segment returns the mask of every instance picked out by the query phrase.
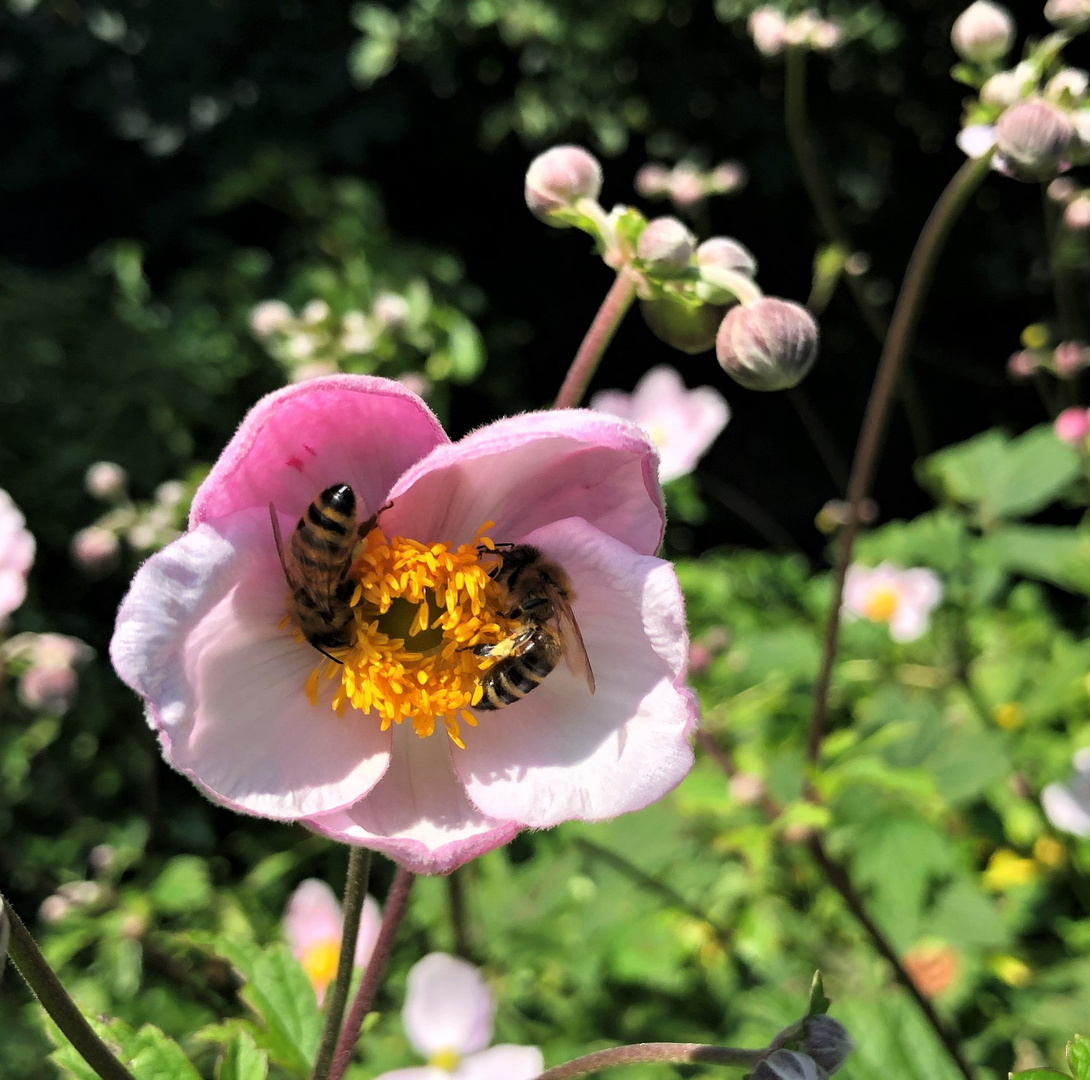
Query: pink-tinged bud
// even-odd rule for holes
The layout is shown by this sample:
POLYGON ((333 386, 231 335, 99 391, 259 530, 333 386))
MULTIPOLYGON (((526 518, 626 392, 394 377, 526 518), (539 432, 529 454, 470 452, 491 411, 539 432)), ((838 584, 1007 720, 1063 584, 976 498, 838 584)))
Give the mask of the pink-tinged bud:
POLYGON ((755 258, 745 246, 732 238, 726 237, 712 237, 700 244, 695 253, 694 260, 697 266, 706 266, 715 267, 744 274, 751 278, 755 278, 757 273, 757 263, 755 258))
POLYGON ((854 1042, 843 1025, 828 1015, 814 1015, 807 1018, 803 1023, 804 1034, 799 1048, 802 1052, 812 1058, 824 1072, 831 1075, 842 1066, 854 1047, 854 1042))
POLYGON ((308 325, 316 325, 325 321, 330 316, 330 309, 328 304, 324 300, 318 299, 313 299, 306 304, 302 310, 301 315, 301 320, 308 325))
POLYGON ((18 697, 29 710, 57 715, 63 714, 69 707, 74 699, 78 686, 78 681, 75 671, 70 668, 32 667, 21 676, 18 683, 18 697))
POLYGON ((287 304, 279 300, 267 300, 256 305, 251 311, 250 320, 251 330, 257 338, 266 338, 277 332, 286 328, 294 319, 293 312, 287 304))
POLYGON ((1090 228, 1090 196, 1085 192, 1074 197, 1064 210, 1063 221, 1066 228, 1077 231, 1085 230, 1090 228))
POLYGON ((1059 204, 1065 205, 1075 197, 1079 190, 1073 180, 1068 177, 1058 177, 1047 186, 1047 194, 1049 199, 1059 204))
POLYGON ((705 176, 690 163, 681 163, 672 171, 669 187, 670 198, 679 209, 686 210, 700 203, 707 195, 705 176))
POLYGON ((989 63, 1000 59, 1008 53, 1013 43, 1015 31, 1013 19, 1006 9, 988 0, 977 0, 956 19, 951 30, 951 42, 955 50, 961 58, 972 63, 989 63))
POLYGON ((713 304, 690 305, 670 297, 659 297, 640 302, 641 313, 647 325, 654 335, 670 346, 691 355, 706 351, 715 345, 717 331, 727 309, 725 305, 713 304))
POLYGON ((1011 355, 1007 363, 1008 374, 1013 378, 1019 380, 1026 379, 1032 376, 1039 366, 1039 361, 1035 353, 1030 350, 1021 350, 1011 355))
POLYGON ((1077 32, 1085 28, 1090 21, 1090 0, 1048 0, 1044 8, 1044 16, 1055 28, 1072 32, 1077 32))
POLYGON ((763 297, 748 306, 739 305, 728 311, 721 324, 716 339, 717 357, 724 370, 742 386, 754 390, 770 391, 793 387, 807 374, 816 358, 819 334, 818 326, 808 311, 799 304, 774 297, 763 297))
POLYGON ((1002 114, 996 126, 996 143, 1007 171, 1015 178, 1025 180, 1044 180, 1052 178, 1060 169, 1075 137, 1075 129, 1069 117, 1059 109, 1039 99, 1031 99, 1014 104, 1002 114))
POLYGON ((113 462, 101 461, 90 466, 86 471, 84 481, 87 492, 95 498, 107 502, 117 501, 124 496, 127 482, 127 474, 121 466, 113 462))
POLYGON ((586 150, 578 146, 562 145, 547 150, 534 159, 526 173, 524 191, 526 205, 535 216, 547 223, 564 227, 564 223, 555 221, 551 216, 554 212, 570 206, 582 198, 597 199, 602 187, 602 170, 598 161, 586 150))
POLYGON ((119 540, 113 532, 100 526, 92 525, 77 532, 73 537, 70 544, 70 554, 74 562, 87 574, 97 576, 107 573, 117 565, 120 548, 119 540))
POLYGON ((776 8, 765 6, 752 11, 748 21, 748 30, 757 50, 766 57, 773 57, 783 52, 786 46, 786 19, 776 8))
POLYGON ((756 774, 740 772, 731 777, 729 783, 729 793, 731 798, 740 805, 757 805, 765 795, 765 784, 762 778, 756 774))
POLYGON ((780 1048, 757 1065, 750 1074, 751 1080, 825 1080, 824 1075, 812 1058, 805 1054, 780 1048))
POLYGON ((647 270, 653 273, 675 274, 687 268, 696 246, 696 238, 678 219, 671 217, 660 217, 649 222, 639 237, 637 254, 647 270))
POLYGON ((1065 67, 1049 79, 1044 89, 1045 98, 1060 104, 1069 104, 1074 100, 1080 100, 1085 96, 1090 85, 1090 77, 1086 71, 1077 68, 1065 67))
POLYGON ((410 314, 410 304, 403 296, 395 293, 385 292, 379 294, 375 299, 372 310, 373 316, 384 329, 395 330, 402 328, 408 321, 410 314))
POLYGON ((1071 378, 1088 365, 1089 358, 1085 344, 1079 341, 1066 341, 1057 345, 1053 354, 1053 361, 1056 373, 1060 378, 1071 378))
POLYGON ((1007 108, 1022 98, 1026 88, 1025 81, 1018 69, 998 72, 987 79, 981 88, 979 96, 982 103, 999 108, 1007 108))
POLYGON ((72 908, 70 902, 58 894, 52 894, 44 899, 38 910, 39 919, 48 924, 55 924, 63 920, 72 908))
POLYGON ((645 198, 654 198, 664 195, 669 191, 671 171, 663 165, 656 163, 647 163, 638 170, 634 180, 634 187, 638 194, 645 198))
POLYGON ((1062 411, 1056 418, 1054 422, 1054 433, 1061 442, 1074 447, 1083 447, 1090 435, 1090 410, 1079 407, 1072 407, 1062 411))
POLYGON ((712 171, 709 177, 709 190, 718 194, 728 194, 739 190, 744 187, 748 180, 748 173, 744 166, 736 162, 723 162, 716 166, 712 171))

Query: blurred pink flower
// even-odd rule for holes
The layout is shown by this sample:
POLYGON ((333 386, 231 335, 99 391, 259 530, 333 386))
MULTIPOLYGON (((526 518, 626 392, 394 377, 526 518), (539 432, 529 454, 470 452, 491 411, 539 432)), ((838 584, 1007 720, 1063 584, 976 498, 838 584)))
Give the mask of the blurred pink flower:
POLYGON ((644 807, 676 787, 692 765, 689 735, 697 722, 697 704, 685 681, 687 638, 682 597, 672 565, 656 557, 664 522, 653 447, 636 425, 587 410, 557 410, 502 419, 451 444, 426 404, 395 381, 362 376, 335 376, 293 385, 264 398, 253 408, 193 499, 188 533, 153 555, 138 572, 119 613, 110 655, 121 678, 142 696, 166 760, 215 801, 241 812, 297 822, 346 843, 373 847, 418 873, 443 873, 507 841, 524 828, 545 828, 570 819, 601 820, 644 807), (473 651, 473 644, 507 639, 513 631, 503 587, 488 575, 497 558, 482 547, 483 530, 500 543, 532 543, 562 568, 572 583, 574 612, 598 683, 595 694, 562 663, 521 700, 499 711, 474 709, 488 660, 473 651), (271 504, 285 536, 319 493, 333 484, 352 485, 359 518, 381 511, 380 523, 359 543, 351 573, 358 586, 349 645, 337 649, 339 663, 322 657, 285 618, 290 597, 269 521, 271 504))
MULTIPOLYGON (((318 1004, 322 1004, 328 986, 335 976, 341 947, 343 920, 341 905, 328 885, 319 879, 306 879, 294 890, 289 899, 283 922, 284 935, 293 955, 305 970, 315 990, 318 1004)), ((370 959, 381 927, 381 912, 377 901, 368 894, 364 901, 353 964, 358 968, 365 968, 370 959)))
POLYGON ((27 633, 17 634, 0 647, 0 661, 14 661, 22 670, 18 684, 18 694, 24 705, 33 710, 62 714, 70 707, 79 686, 75 667, 93 658, 94 650, 79 638, 53 633, 27 633))
POLYGON ((659 450, 659 479, 667 483, 691 472, 719 435, 730 418, 730 407, 718 391, 708 385, 688 391, 676 370, 668 366, 658 366, 647 372, 639 381, 631 394, 616 390, 599 391, 590 402, 591 409, 633 421, 647 433, 659 450))
POLYGON ((431 953, 418 962, 409 970, 405 1003, 402 1014, 405 1031, 411 1046, 429 1061, 427 1065, 395 1070, 381 1074, 376 1080, 530 1080, 544 1070, 543 1056, 538 1048, 505 1044, 489 1047, 493 1032, 494 998, 477 969, 467 962, 443 953, 431 953))
POLYGON ((931 610, 941 601, 942 589, 940 579, 932 570, 923 568, 904 569, 887 561, 874 568, 853 565, 848 568, 844 589, 843 610, 850 615, 889 624, 890 634, 895 641, 904 642, 915 640, 927 631, 931 610))
POLYGON ((1090 836, 1090 747, 1077 750, 1073 759, 1074 773, 1067 781, 1050 783, 1042 791, 1041 802, 1046 816, 1053 826, 1059 830, 1081 837, 1090 836))
POLYGON ((1056 438, 1067 445, 1078 447, 1085 444, 1090 433, 1090 409, 1078 407, 1071 407, 1063 410, 1055 419, 1053 425, 1056 438))
POLYGON ((25 527, 25 518, 6 491, 0 489, 0 622, 23 603, 26 593, 26 577, 35 555, 35 539, 25 527))

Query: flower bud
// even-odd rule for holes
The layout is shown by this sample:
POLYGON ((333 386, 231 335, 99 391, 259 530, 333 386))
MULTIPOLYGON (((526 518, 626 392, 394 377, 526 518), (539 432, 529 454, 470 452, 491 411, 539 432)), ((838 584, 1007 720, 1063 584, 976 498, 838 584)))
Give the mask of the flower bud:
POLYGON ((265 338, 285 328, 294 318, 291 308, 281 300, 267 300, 259 303, 252 309, 250 316, 250 322, 251 330, 257 338, 265 338))
POLYGON ((1063 217, 1064 226, 1069 229, 1080 231, 1090 228, 1090 196, 1085 192, 1074 197, 1065 209, 1063 217))
POLYGON ((634 180, 635 191, 644 198, 654 198, 666 194, 669 190, 671 171, 661 164, 655 163, 647 163, 638 170, 634 180))
POLYGON ((708 178, 711 191, 718 194, 727 194, 737 191, 744 187, 748 180, 748 173, 744 166, 737 162, 730 161, 721 163, 714 167, 708 178))
POLYGON ((1015 178, 1025 180, 1043 180, 1052 178, 1060 169, 1075 137, 1074 127, 1069 117, 1057 108, 1039 99, 1031 99, 1014 104, 1003 113, 996 126, 996 143, 1007 171, 1015 178))
POLYGON ((1007 364, 1008 373, 1012 378, 1020 380, 1031 377, 1040 364, 1034 352, 1030 350, 1020 350, 1009 357, 1007 364))
POLYGON ((127 482, 127 474, 121 466, 113 462, 101 461, 90 466, 86 471, 84 480, 86 489, 94 498, 108 502, 115 502, 124 496, 127 482))
POLYGON ((684 210, 689 209, 703 201, 707 194, 705 177, 697 168, 690 163, 683 162, 676 166, 671 175, 669 187, 670 198, 678 208, 684 210))
POLYGON ((33 711, 60 715, 67 711, 75 696, 78 686, 77 676, 73 669, 66 667, 56 668, 33 666, 20 677, 18 684, 18 696, 25 706, 33 711))
POLYGON ((1090 76, 1085 70, 1071 67, 1065 67, 1055 74, 1046 84, 1044 90, 1045 97, 1051 101, 1063 103, 1065 98, 1071 100, 1079 100, 1085 96, 1090 85, 1090 76))
POLYGON ((1047 186, 1047 194, 1050 200, 1065 206, 1078 194, 1079 190, 1074 181, 1068 177, 1058 177, 1047 186))
POLYGON ((1056 373, 1061 378, 1071 378, 1088 365, 1088 356, 1086 346, 1080 341, 1066 341, 1057 345, 1053 354, 1053 361, 1056 373))
POLYGON ((694 260, 697 266, 710 266, 741 273, 751 278, 755 278, 757 273, 757 263, 755 258, 747 248, 736 240, 728 237, 712 237, 700 244, 695 253, 694 260))
POLYGON ((1015 26, 1010 14, 1006 9, 988 0, 977 0, 955 20, 951 32, 951 42, 955 50, 962 59, 977 64, 993 62, 1002 58, 1009 52, 1014 40, 1015 26))
POLYGON ((301 312, 301 318, 303 322, 309 325, 315 325, 325 321, 328 317, 330 313, 329 305, 323 300, 319 299, 313 299, 306 304, 301 312))
POLYGON ((86 573, 95 576, 107 573, 117 565, 120 547, 117 536, 110 530, 96 525, 92 525, 81 530, 74 535, 70 543, 70 554, 73 561, 86 573))
POLYGON ((671 217, 660 217, 649 222, 639 237, 637 255, 651 273, 677 274, 688 266, 696 245, 696 238, 678 219, 671 217))
POLYGON ((711 349, 715 343, 717 331, 727 309, 725 305, 713 304, 690 305, 670 297, 659 297, 640 302, 641 313, 647 325, 654 335, 670 346, 691 355, 711 349))
POLYGON ((797 303, 772 297, 763 297, 748 306, 739 305, 728 311, 721 324, 716 339, 717 358, 724 370, 741 385, 751 390, 777 390, 793 387, 807 374, 816 357, 819 333, 817 324, 807 310, 797 303))
POLYGON ((562 145, 547 150, 534 159, 526 173, 524 191, 526 205, 535 216, 547 223, 564 227, 564 223, 554 221, 551 216, 554 212, 570 206, 582 198, 597 199, 602 185, 602 170, 598 161, 586 150, 578 146, 562 145))
POLYGON ((811 1057, 819 1067, 829 1074, 836 1072, 844 1063, 854 1047, 854 1042, 843 1025, 828 1015, 815 1015, 807 1018, 803 1023, 804 1036, 800 1046, 801 1051, 811 1057))
POLYGON ((1075 447, 1081 447, 1085 445, 1090 432, 1090 410, 1078 407, 1072 407, 1064 410, 1057 416, 1054 422, 1054 432, 1057 439, 1066 444, 1075 447))
POLYGON ((1048 0, 1044 8, 1044 17, 1057 29, 1075 32, 1082 30, 1090 21, 1090 0, 1048 0))
POLYGON ((757 1064, 751 1074, 751 1080, 824 1080, 825 1075, 814 1060, 805 1054, 781 1048, 757 1064))
POLYGON ((1026 84, 1016 68, 1015 70, 997 72, 986 80, 980 90, 979 96, 982 103, 999 108, 1007 108, 1022 98, 1026 84))
POLYGON ((755 9, 751 14, 748 21, 748 30, 757 50, 766 57, 773 57, 783 52, 786 45, 786 19, 776 8, 766 6, 755 9))
POLYGON ((372 313, 380 326, 387 330, 397 330, 402 328, 408 321, 410 314, 409 302, 402 296, 396 293, 384 292, 378 295, 373 303, 372 313))

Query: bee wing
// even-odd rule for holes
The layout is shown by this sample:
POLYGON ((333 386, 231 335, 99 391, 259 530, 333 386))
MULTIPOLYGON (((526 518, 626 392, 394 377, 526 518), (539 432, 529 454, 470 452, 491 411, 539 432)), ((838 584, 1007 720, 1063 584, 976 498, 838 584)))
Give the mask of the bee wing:
POLYGON ((276 510, 274 505, 270 500, 269 507, 269 513, 278 557, 287 583, 293 589, 298 587, 289 569, 284 557, 283 540, 276 510))
POLYGON ((545 590, 556 614, 562 654, 569 669, 573 674, 584 679, 591 695, 595 693, 595 679, 582 635, 569 602, 559 589, 550 582, 545 585, 545 590))

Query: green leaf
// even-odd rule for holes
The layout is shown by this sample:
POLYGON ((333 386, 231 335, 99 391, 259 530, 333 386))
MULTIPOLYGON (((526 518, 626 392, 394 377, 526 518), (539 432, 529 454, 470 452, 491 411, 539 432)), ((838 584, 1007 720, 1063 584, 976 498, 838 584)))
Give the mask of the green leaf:
POLYGON ((985 538, 978 547, 981 557, 995 562, 1005 570, 1040 579, 1073 592, 1090 594, 1090 529, 1081 529, 1028 525, 1013 525, 1004 528, 985 538))
POLYGON ((250 971, 242 971, 247 980, 240 995, 264 1023, 267 1036, 265 1047, 273 1061, 295 1071, 308 1072, 313 1063, 321 1033, 321 1020, 313 988, 304 971, 285 945, 277 944, 259 954, 250 971))
POLYGON ((1018 1078, 1027 1078, 1027 1080, 1071 1080, 1070 1076, 1049 1068, 1035 1068, 1009 1074, 1011 1080, 1018 1080, 1018 1078))
POLYGON ((204 860, 196 856, 182 856, 170 859, 151 888, 151 895, 155 906, 162 911, 173 914, 206 909, 212 900, 212 889, 207 866, 204 860))
POLYGON ((919 467, 919 478, 924 485, 949 500, 972 508, 980 524, 988 526, 1001 520, 1031 516, 1056 499, 1080 474, 1080 464, 1077 452, 1057 440, 1049 425, 1041 425, 1012 440, 1002 431, 993 429, 963 443, 941 451, 924 460, 919 467))
POLYGON ((138 1080, 201 1080, 200 1076, 179 1045, 169 1038, 159 1029, 151 1025, 146 1025, 137 1032, 131 1045, 125 1049, 134 1053, 128 1063, 130 1070, 138 1080))
POLYGON ((1076 1080, 1090 1080, 1090 1039, 1084 1036, 1076 1035, 1067 1046, 1067 1057, 1068 1063, 1076 1080))
POLYGON ((268 1058, 266 1052, 258 1048, 252 1036, 243 1030, 239 1030, 227 1047, 217 1066, 216 1080, 265 1080, 268 1072, 268 1058))
POLYGON ((827 1013, 831 1002, 824 993, 823 982, 820 971, 815 971, 811 985, 809 999, 806 1016, 821 1015, 827 1013))

